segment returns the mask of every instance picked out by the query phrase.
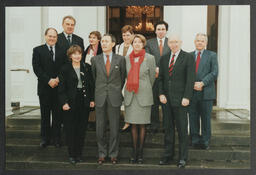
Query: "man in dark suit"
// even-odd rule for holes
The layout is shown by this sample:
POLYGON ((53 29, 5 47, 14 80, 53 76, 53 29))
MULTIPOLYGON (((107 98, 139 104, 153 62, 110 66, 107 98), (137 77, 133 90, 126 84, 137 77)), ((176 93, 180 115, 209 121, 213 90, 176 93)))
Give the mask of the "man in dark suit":
POLYGON ((103 53, 99 55, 92 57, 91 61, 92 63, 92 71, 95 82, 95 86, 96 124, 96 131, 98 147, 98 154, 99 156, 98 163, 101 164, 104 162, 107 155, 111 158, 111 162, 116 165, 119 148, 119 131, 120 111, 120 107, 123 101, 122 90, 125 81, 126 75, 126 66, 124 57, 113 53, 112 49, 115 45, 115 39, 113 35, 109 34, 105 34, 102 39, 101 42, 103 53), (107 145, 105 137, 105 133, 107 121, 107 116, 108 116, 110 128, 110 138, 109 142, 108 151, 107 150, 107 145))
MULTIPOLYGON (((64 31, 63 32, 58 34, 58 38, 57 45, 59 45, 64 51, 66 53, 70 46, 75 44, 80 46, 81 47, 83 52, 84 52, 84 43, 82 38, 74 34, 74 30, 76 23, 76 21, 74 17, 70 16, 66 16, 63 18, 62 25, 64 31)), ((84 56, 84 53, 83 54, 84 56)))
POLYGON ((48 28, 45 32, 45 36, 46 44, 33 48, 33 54, 32 63, 34 72, 38 78, 38 90, 37 92, 39 97, 41 116, 41 134, 42 140, 40 144, 41 147, 45 147, 50 144, 50 140, 53 139, 53 142, 57 148, 61 146, 60 139, 60 128, 61 130, 60 123, 60 107, 58 103, 57 90, 58 85, 59 81, 58 75, 61 67, 66 61, 66 57, 64 53, 61 48, 56 45, 57 39, 57 33, 56 29, 52 28, 48 28), (50 121, 50 112, 52 115, 52 124, 50 121))
POLYGON ((156 64, 156 77, 152 90, 153 90, 153 94, 154 104, 152 105, 151 112, 151 131, 152 133, 156 133, 160 125, 159 116, 159 103, 160 105, 158 93, 159 92, 158 81, 159 68, 160 60, 161 56, 166 54, 169 52, 169 48, 167 43, 168 41, 166 34, 168 30, 168 23, 167 23, 164 21, 158 21, 154 26, 155 31, 156 35, 156 38, 149 39, 145 47, 146 52, 154 56, 156 64))
POLYGON ((181 48, 182 41, 180 39, 178 35, 171 35, 168 39, 168 45, 172 51, 162 57, 160 61, 159 84, 159 95, 160 101, 164 106, 163 110, 164 118, 164 127, 165 131, 164 144, 165 150, 163 158, 159 164, 161 165, 165 165, 170 163, 174 156, 175 134, 175 125, 178 131, 179 145, 179 160, 177 165, 180 169, 185 167, 188 154, 188 146, 187 131, 188 127, 187 118, 187 108, 190 102, 193 92, 193 88, 195 76, 194 60, 191 54, 184 52, 181 48))
POLYGON ((194 85, 193 97, 190 105, 189 112, 190 133, 192 141, 192 146, 195 148, 209 149, 209 143, 211 135, 211 116, 213 101, 216 97, 215 86, 215 80, 217 79, 218 71, 218 66, 217 57, 216 53, 205 49, 207 45, 207 34, 198 33, 194 41, 196 49, 192 54, 194 58, 196 65, 196 79, 194 85), (200 118, 201 120, 201 136, 199 135, 200 127, 200 118))

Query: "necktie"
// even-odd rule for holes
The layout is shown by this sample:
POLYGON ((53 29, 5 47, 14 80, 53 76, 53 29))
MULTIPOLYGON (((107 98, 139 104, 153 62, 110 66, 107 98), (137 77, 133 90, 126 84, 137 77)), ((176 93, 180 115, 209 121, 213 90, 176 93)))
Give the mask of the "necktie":
POLYGON ((50 53, 53 61, 55 61, 54 56, 54 54, 52 46, 50 46, 50 53))
POLYGON ((69 44, 70 46, 71 44, 71 36, 69 35, 67 36, 69 44))
POLYGON ((162 40, 162 39, 158 40, 160 41, 159 49, 160 53, 160 57, 161 55, 162 57, 163 47, 162 43, 163 45, 162 40))
POLYGON ((107 58, 105 66, 106 67, 107 75, 108 76, 109 76, 110 66, 111 66, 110 62, 109 55, 106 55, 107 58))
POLYGON ((196 73, 197 73, 200 61, 200 56, 201 52, 198 52, 196 62, 196 73))
POLYGON ((169 75, 171 76, 172 75, 172 71, 174 66, 174 60, 175 54, 173 54, 169 67, 169 75))

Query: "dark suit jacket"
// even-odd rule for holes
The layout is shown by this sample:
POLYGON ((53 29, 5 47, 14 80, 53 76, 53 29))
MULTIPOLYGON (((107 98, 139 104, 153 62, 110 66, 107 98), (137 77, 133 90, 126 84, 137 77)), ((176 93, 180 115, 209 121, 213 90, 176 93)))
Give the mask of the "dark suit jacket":
MULTIPOLYGON (((59 45, 63 50, 64 48, 65 52, 68 50, 69 46, 68 40, 66 38, 63 32, 61 33, 59 33, 58 36, 57 45, 59 45)), ((82 49, 83 52, 84 50, 84 43, 82 38, 74 34, 72 34, 72 44, 70 45, 79 45, 82 49)))
POLYGON ((125 57, 113 53, 112 57, 110 70, 109 77, 107 77, 107 76, 104 59, 103 54, 102 54, 92 57, 91 61, 92 65, 91 65, 93 75, 95 82, 95 99, 96 107, 102 107, 104 104, 106 98, 109 97, 110 100, 113 107, 116 107, 121 106, 123 99, 122 92, 121 92, 125 82, 126 74, 126 66, 125 57))
MULTIPOLYGON (((149 39, 146 44, 145 48, 146 52, 154 56, 155 58, 157 68, 158 66, 159 68, 160 61, 161 55, 160 57, 160 52, 158 43, 157 38, 151 38, 153 39, 149 39)), ((165 38, 165 40, 163 50, 162 56, 168 53, 170 49, 169 50, 168 43, 168 38, 165 38)))
MULTIPOLYGON (((102 53, 102 48, 100 43, 99 41, 97 53, 96 55, 98 55, 102 53)), ((82 62, 85 62, 85 58, 90 47, 90 44, 85 50, 84 52, 85 56, 82 60, 82 62)))
POLYGON ((193 94, 193 89, 195 77, 195 63, 194 59, 191 54, 188 53, 181 50, 177 58, 173 68, 172 76, 169 76, 169 62, 170 60, 171 52, 170 52, 162 57, 160 61, 159 82, 159 95, 164 94, 170 102, 172 106, 180 106, 181 104, 182 98, 186 98, 190 100, 193 94))
POLYGON ((46 44, 33 48, 32 64, 34 72, 38 78, 38 87, 37 91, 38 95, 48 95, 49 93, 52 89, 48 84, 51 78, 55 78, 58 76, 61 66, 67 62, 67 60, 65 54, 61 48, 56 45, 55 48, 55 61, 53 61, 49 50, 46 44))
MULTIPOLYGON (((72 107, 74 104, 77 89, 78 79, 77 75, 72 65, 73 64, 67 63, 62 68, 60 72, 59 78, 60 80, 58 91, 60 104, 62 106, 66 103, 68 103, 72 109, 72 107)), ((90 65, 81 62, 80 65, 80 74, 82 82, 82 90, 84 97, 85 103, 85 107, 89 107, 91 101, 94 101, 94 86, 92 74, 91 70, 90 65)))
MULTIPOLYGON (((200 65, 199 63, 198 71, 196 75, 196 80, 194 81, 203 81, 204 85, 203 90, 203 99, 206 100, 211 100, 216 98, 215 83, 216 78, 217 80, 218 70, 218 64, 217 57, 216 53, 208 50, 204 50, 200 60, 200 65)), ((191 53, 196 61, 196 58, 195 51, 191 53)))

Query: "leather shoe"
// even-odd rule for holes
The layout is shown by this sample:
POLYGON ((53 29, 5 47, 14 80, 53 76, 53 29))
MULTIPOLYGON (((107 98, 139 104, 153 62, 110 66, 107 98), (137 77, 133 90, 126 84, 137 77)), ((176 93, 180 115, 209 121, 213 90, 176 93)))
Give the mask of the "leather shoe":
POLYGON ((186 161, 184 160, 180 160, 178 164, 177 165, 178 168, 185 168, 186 164, 186 161))
POLYGON ((113 157, 112 156, 111 161, 113 165, 117 164, 117 158, 113 157))
POLYGON ((76 162, 75 158, 71 157, 69 157, 69 162, 74 165, 76 164, 76 162))
POLYGON ((208 150, 209 150, 210 146, 209 148, 209 145, 206 145, 202 144, 201 147, 201 149, 208 150))
POLYGON ((45 148, 49 145, 49 142, 48 142, 44 140, 42 140, 40 144, 40 147, 45 148))
POLYGON ((104 157, 100 157, 97 162, 98 162, 99 165, 101 165, 105 162, 105 158, 104 157))
POLYGON ((174 160, 170 157, 164 157, 161 161, 160 159, 159 165, 169 165, 171 161, 172 160, 174 160))

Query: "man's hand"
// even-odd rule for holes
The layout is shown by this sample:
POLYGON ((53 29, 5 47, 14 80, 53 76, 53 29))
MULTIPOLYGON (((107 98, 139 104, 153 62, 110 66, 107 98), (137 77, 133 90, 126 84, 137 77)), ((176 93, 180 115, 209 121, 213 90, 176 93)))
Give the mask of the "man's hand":
POLYGON ((194 85, 194 90, 198 91, 202 91, 203 89, 204 84, 201 80, 201 82, 195 82, 194 85))
POLYGON ((167 97, 166 99, 165 95, 160 95, 159 98, 160 98, 160 102, 164 104, 168 103, 167 102, 167 97))
POLYGON ((48 83, 51 88, 55 88, 58 84, 56 81, 56 79, 50 79, 50 81, 48 83))
POLYGON ((188 106, 189 104, 189 99, 185 98, 183 98, 182 101, 182 106, 188 106))
POLYGON ((90 106, 92 109, 95 105, 95 104, 94 101, 90 102, 90 106))
POLYGON ((156 75, 155 73, 155 78, 158 78, 159 74, 159 67, 156 67, 155 71, 156 75))
POLYGON ((64 104, 62 108, 63 108, 64 111, 66 111, 70 109, 70 107, 67 102, 66 104, 64 104))

